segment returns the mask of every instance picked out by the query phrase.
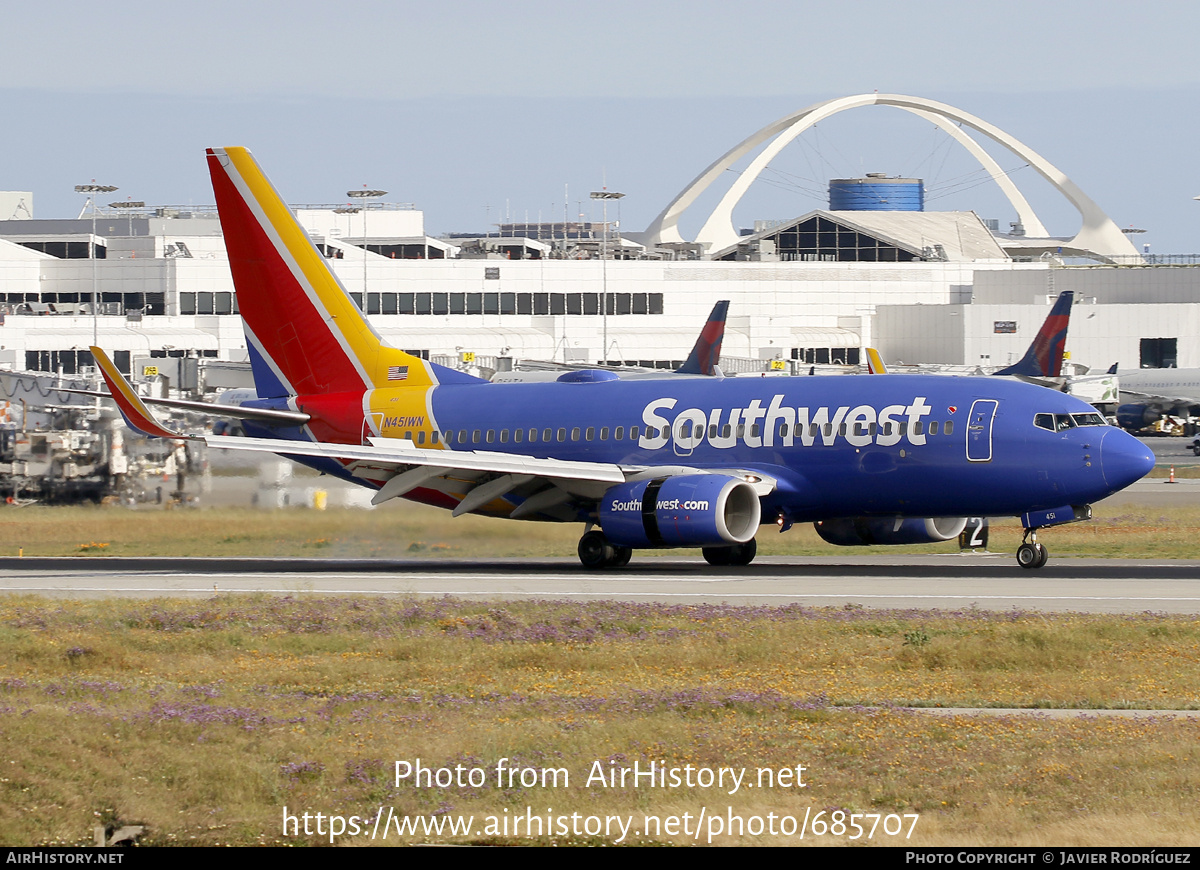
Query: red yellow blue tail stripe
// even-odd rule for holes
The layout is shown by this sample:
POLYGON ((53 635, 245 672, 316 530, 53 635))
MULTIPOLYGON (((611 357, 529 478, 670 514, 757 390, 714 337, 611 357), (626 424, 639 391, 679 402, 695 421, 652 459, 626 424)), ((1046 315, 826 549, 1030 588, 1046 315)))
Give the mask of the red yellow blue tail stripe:
POLYGON ((253 354, 258 353, 284 390, 293 395, 342 393, 397 386, 427 387, 440 383, 433 367, 426 361, 384 344, 349 296, 248 150, 238 147, 208 150, 208 161, 241 313, 253 354))
POLYGON ((99 367, 112 397, 116 403, 127 425, 137 431, 147 435, 166 438, 181 439, 191 437, 176 433, 162 426, 103 350, 97 347, 90 347, 95 361, 99 367))

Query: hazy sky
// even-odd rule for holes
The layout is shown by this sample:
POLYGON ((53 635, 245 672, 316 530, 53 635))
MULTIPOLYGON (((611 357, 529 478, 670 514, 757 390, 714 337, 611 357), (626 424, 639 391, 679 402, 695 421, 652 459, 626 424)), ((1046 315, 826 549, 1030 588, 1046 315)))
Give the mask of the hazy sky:
MULTIPOLYGON (((81 205, 71 187, 94 177, 152 205, 212 202, 202 158, 206 145, 247 144, 289 202, 334 202, 362 183, 387 189, 391 200, 414 202, 425 211, 428 231, 479 230, 503 218, 544 218, 593 214, 586 193, 604 184, 624 192, 624 228, 640 230, 688 181, 728 148, 768 122, 819 100, 875 90, 931 97, 974 113, 1015 135, 1065 171, 1122 226, 1137 225, 1157 251, 1200 251, 1200 184, 1193 155, 1200 119, 1200 64, 1195 60, 1200 6, 1192 3, 1038 2, 711 2, 493 3, 321 2, 89 3, 51 1, 8 8, 0 41, 4 63, 0 81, 0 189, 33 190, 37 217, 73 216, 81 205)), ((1008 223, 1011 210, 947 136, 896 110, 871 107, 832 118, 788 147, 735 213, 739 223, 794 216, 822 205, 827 179, 875 171, 926 178, 932 208, 967 208, 1008 223)), ((996 152, 1056 235, 1075 233, 1078 217, 1012 156, 996 152)))

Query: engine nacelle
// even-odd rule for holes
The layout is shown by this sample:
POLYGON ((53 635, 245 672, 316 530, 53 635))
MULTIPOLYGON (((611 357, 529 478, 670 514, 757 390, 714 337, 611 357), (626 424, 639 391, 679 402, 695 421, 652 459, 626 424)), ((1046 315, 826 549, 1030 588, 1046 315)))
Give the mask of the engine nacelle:
POLYGON ((950 540, 958 537, 967 524, 967 518, 861 518, 817 521, 814 525, 819 536, 828 543, 840 546, 920 544, 950 540))
POLYGON ((1163 412, 1161 408, 1142 404, 1126 404, 1118 406, 1116 414, 1119 425, 1123 428, 1135 431, 1154 424, 1161 418, 1163 412))
POLYGON ((715 474, 693 474, 637 481, 615 486, 606 492, 599 505, 599 520, 607 539, 616 545, 636 548, 714 546, 745 543, 755 536, 762 517, 758 494, 748 482, 727 475, 715 474))

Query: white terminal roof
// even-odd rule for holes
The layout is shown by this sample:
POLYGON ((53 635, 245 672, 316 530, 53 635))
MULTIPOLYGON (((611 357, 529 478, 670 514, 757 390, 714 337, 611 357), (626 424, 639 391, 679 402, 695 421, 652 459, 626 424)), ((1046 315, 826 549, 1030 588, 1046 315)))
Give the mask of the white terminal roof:
MULTIPOLYGON (((919 254, 935 245, 941 245, 948 260, 955 261, 997 260, 1006 262, 1009 258, 995 237, 974 212, 966 211, 937 212, 913 211, 834 211, 818 209, 787 222, 739 240, 738 246, 777 234, 814 217, 819 216, 884 242, 919 254)), ((710 254, 713 260, 731 252, 737 245, 710 254)))

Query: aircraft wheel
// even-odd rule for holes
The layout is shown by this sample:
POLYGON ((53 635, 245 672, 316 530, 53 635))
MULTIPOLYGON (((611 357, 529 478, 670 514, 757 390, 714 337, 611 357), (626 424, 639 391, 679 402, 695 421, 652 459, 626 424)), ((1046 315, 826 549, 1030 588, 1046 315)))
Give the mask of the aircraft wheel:
POLYGON ((1039 543, 1035 543, 1034 546, 1039 552, 1039 556, 1034 568, 1042 568, 1048 561, 1048 551, 1045 546, 1039 543))
POLYGON ((756 555, 757 546, 755 538, 745 543, 721 547, 707 547, 702 549, 704 557, 710 565, 719 566, 740 566, 749 565, 756 555))
POLYGON ((1035 569, 1043 566, 1048 558, 1048 553, 1043 545, 1036 543, 1026 543, 1021 544, 1016 553, 1018 565, 1024 569, 1035 569))
POLYGON ((609 543, 605 535, 599 531, 591 531, 581 537, 577 550, 578 556, 583 566, 590 570, 602 569, 612 564, 614 559, 614 549, 609 543))
POLYGON ((611 562, 611 567, 623 567, 629 564, 633 554, 633 549, 629 547, 617 546, 614 545, 612 548, 614 552, 614 556, 611 562))
POLYGON ((726 566, 730 564, 730 547, 706 547, 702 549, 703 555, 708 564, 715 566, 726 566))
POLYGON ((736 545, 729 550, 729 564, 737 566, 745 566, 750 564, 755 557, 757 550, 756 539, 753 538, 744 544, 736 545))

